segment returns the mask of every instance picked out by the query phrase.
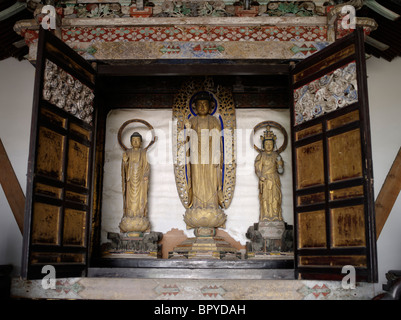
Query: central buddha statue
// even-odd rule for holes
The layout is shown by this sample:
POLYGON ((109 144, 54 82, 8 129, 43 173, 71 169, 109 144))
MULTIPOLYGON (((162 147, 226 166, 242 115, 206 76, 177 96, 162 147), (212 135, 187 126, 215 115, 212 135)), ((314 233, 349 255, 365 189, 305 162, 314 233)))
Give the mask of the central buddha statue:
POLYGON ((190 118, 186 124, 186 128, 189 132, 188 137, 189 149, 188 153, 189 163, 187 167, 190 179, 189 188, 189 206, 186 210, 184 218, 188 228, 195 228, 195 235, 214 235, 216 228, 224 226, 226 220, 226 216, 221 208, 223 199, 222 186, 222 163, 223 159, 222 154, 221 127, 219 121, 211 115, 211 96, 206 92, 202 92, 194 99, 194 107, 197 116, 190 118))
POLYGON ((176 246, 169 254, 169 258, 237 260, 242 254, 228 242, 217 229, 225 228, 227 217, 224 211, 230 204, 233 194, 235 183, 235 160, 233 135, 235 127, 235 110, 231 90, 219 86, 215 93, 211 93, 209 88, 198 86, 191 82, 183 87, 176 97, 176 101, 173 111, 173 119, 177 120, 177 134, 173 136, 177 145, 177 162, 175 169, 177 188, 182 203, 185 208, 184 221, 188 230, 193 228, 195 237, 188 238, 176 246))

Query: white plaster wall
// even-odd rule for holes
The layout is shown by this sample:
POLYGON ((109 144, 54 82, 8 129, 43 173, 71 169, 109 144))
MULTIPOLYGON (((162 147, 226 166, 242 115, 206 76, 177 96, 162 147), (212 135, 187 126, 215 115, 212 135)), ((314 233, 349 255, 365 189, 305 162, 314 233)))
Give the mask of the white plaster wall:
MULTIPOLYGON (((121 165, 122 151, 117 140, 117 133, 122 124, 129 119, 142 119, 150 123, 155 129, 158 140, 148 151, 148 155, 151 166, 150 188, 148 197, 149 209, 149 217, 152 226, 152 230, 165 233, 175 227, 185 231, 188 236, 193 237, 193 230, 186 231, 186 226, 183 220, 185 210, 180 201, 176 188, 172 156, 172 147, 171 128, 172 110, 156 110, 118 109, 110 112, 107 119, 106 128, 106 134, 102 220, 102 242, 107 242, 107 232, 119 232, 118 226, 122 216, 121 165)), ((237 123, 237 164, 236 185, 233 200, 229 208, 224 211, 228 216, 225 230, 235 239, 245 245, 247 240, 245 235, 249 227, 259 220, 258 180, 254 172, 254 163, 257 153, 251 145, 251 130, 262 121, 269 120, 279 122, 290 135, 290 125, 289 110, 271 109, 267 110, 247 109, 236 109, 237 123)), ((289 144, 286 150, 282 153, 285 169, 284 173, 281 177, 283 194, 283 218, 288 224, 293 224, 291 152, 289 144)), ((151 138, 149 132, 143 124, 136 125, 132 124, 124 130, 125 145, 129 146, 129 136, 135 131, 139 131, 144 137, 143 146, 147 145, 151 138)), ((260 137, 264 130, 258 130, 255 135, 255 143, 260 147, 260 137)), ((278 138, 277 143, 279 147, 283 141, 283 136, 279 131, 275 131, 278 138)))
MULTIPOLYGON (((401 103, 400 99, 401 85, 401 58, 397 58, 390 63, 375 58, 367 59, 368 82, 370 111, 370 118, 373 158, 374 186, 375 198, 377 197, 401 145, 401 133, 400 129, 401 119, 401 103)), ((390 270, 401 270, 401 195, 399 195, 397 200, 377 242, 377 252, 379 281, 377 285, 377 290, 382 290, 382 284, 387 282, 384 274, 390 270)))
MULTIPOLYGON (((375 196, 377 196, 401 144, 400 124, 401 114, 400 92, 401 88, 401 58, 396 59, 390 63, 381 59, 372 58, 367 61, 372 140, 375 196)), ((34 83, 34 69, 27 61, 19 62, 14 59, 7 59, 0 62, 0 136, 5 146, 19 181, 24 191, 26 186, 26 176, 29 142, 33 87, 34 83)), ((401 269, 401 196, 396 202, 377 243, 378 251, 379 279, 376 290, 380 291, 382 284, 386 282, 385 273, 392 269, 401 269)), ((22 243, 22 237, 13 216, 3 192, 0 187, 0 264, 13 264, 17 270, 20 266, 22 243)), ((237 177, 236 195, 240 193, 241 177, 239 169, 237 177)), ((174 223, 174 227, 181 227, 174 223)), ((228 212, 230 220, 232 215, 228 212)), ((156 127, 156 123, 151 123, 156 127)))
MULTIPOLYGON (((35 68, 27 61, 20 62, 15 59, 10 58, 0 62, 0 137, 3 143, 22 189, 25 194, 26 184, 26 177, 30 132, 32 103, 35 68)), ((14 267, 14 272, 18 275, 21 263, 22 245, 22 236, 7 201, 2 188, 0 188, 0 264, 12 264, 14 267)))

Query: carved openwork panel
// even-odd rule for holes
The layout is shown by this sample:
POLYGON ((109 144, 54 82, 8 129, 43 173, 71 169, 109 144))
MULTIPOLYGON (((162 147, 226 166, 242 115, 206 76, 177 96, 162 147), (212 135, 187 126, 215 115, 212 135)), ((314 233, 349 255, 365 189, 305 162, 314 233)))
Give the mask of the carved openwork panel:
POLYGON ((355 62, 352 62, 342 67, 294 90, 295 120, 296 125, 352 104, 358 101, 358 92, 356 76, 356 67, 355 62))
POLYGON ((68 112, 83 121, 89 124, 92 124, 94 110, 93 105, 94 94, 93 91, 80 81, 71 75, 54 63, 47 59, 44 74, 43 95, 43 99, 48 101, 52 104, 68 112))

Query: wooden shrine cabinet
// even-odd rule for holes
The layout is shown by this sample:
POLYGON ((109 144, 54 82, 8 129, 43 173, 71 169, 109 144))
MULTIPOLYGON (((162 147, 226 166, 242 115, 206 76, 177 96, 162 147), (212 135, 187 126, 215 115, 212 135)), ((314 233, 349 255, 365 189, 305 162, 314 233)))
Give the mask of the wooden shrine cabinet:
MULTIPOLYGON (((44 265, 55 266, 57 277, 78 277, 88 275, 88 270, 111 266, 103 263, 99 257, 105 135, 109 96, 102 84, 113 82, 114 77, 143 77, 150 75, 170 78, 190 76, 255 76, 259 79, 279 77, 287 83, 286 97, 291 116, 291 145, 293 176, 294 238, 294 279, 316 279, 339 280, 345 275, 341 273, 343 265, 355 266, 358 281, 377 282, 376 250, 373 187, 368 104, 363 32, 359 29, 292 67, 288 61, 281 64, 265 61, 260 63, 200 64, 189 61, 183 64, 98 65, 96 69, 50 32, 41 30, 38 45, 26 198, 22 277, 30 279, 43 278, 41 271, 44 265), (75 102, 70 105, 59 101, 69 95, 75 102)), ((188 261, 172 261, 156 259, 151 266, 171 269, 197 268, 188 261)), ((124 268, 140 268, 147 263, 134 258, 135 263, 120 264, 124 268)), ((221 262, 219 268, 235 269, 236 261, 221 262)), ((268 264, 258 263, 259 268, 267 268, 268 264)), ((252 268, 249 264, 242 268, 252 268)))

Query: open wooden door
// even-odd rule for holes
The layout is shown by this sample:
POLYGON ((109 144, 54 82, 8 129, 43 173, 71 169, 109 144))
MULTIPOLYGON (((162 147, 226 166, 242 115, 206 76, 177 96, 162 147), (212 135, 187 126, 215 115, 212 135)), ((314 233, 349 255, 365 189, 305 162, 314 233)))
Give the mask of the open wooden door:
POLYGON ((22 269, 21 273, 23 278, 43 278, 48 271, 42 273, 42 268, 46 265, 54 266, 56 277, 82 276, 85 272, 88 260, 92 188, 92 163, 94 146, 96 115, 94 96, 96 73, 89 63, 50 32, 41 29, 39 37, 32 116, 30 150, 28 164, 22 269))
POLYGON ((366 73, 363 30, 357 29, 354 33, 337 41, 328 47, 296 65, 291 74, 293 101, 291 110, 292 140, 292 152, 294 173, 294 215, 295 263, 297 276, 302 279, 341 279, 349 272, 342 274, 342 267, 348 265, 355 267, 357 281, 377 282, 376 247, 372 165, 366 73))

